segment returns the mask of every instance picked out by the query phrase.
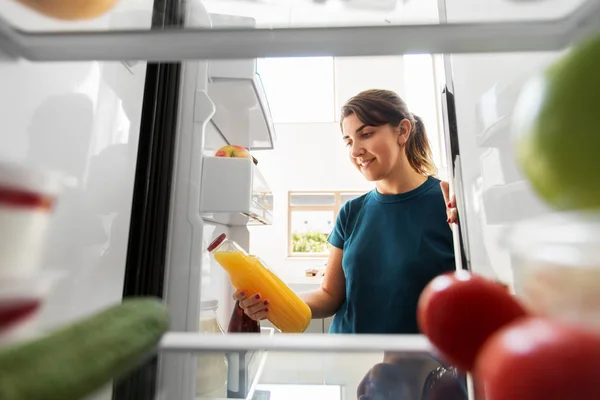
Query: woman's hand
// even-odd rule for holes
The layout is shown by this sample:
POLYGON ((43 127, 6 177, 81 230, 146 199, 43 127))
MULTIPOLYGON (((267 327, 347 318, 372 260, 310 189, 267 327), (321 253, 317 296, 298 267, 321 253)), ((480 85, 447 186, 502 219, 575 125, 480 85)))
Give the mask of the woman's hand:
POLYGON ((239 290, 234 293, 233 298, 234 300, 239 301, 239 305, 250 318, 256 321, 264 320, 267 316, 269 311, 268 307, 270 304, 269 300, 263 299, 260 294, 253 294, 248 297, 246 292, 242 290, 239 290))
POLYGON ((458 222, 458 213, 456 205, 456 199, 454 195, 450 196, 449 184, 445 181, 441 181, 440 184, 444 199, 447 209, 447 218, 448 216, 447 222, 451 224, 458 222))

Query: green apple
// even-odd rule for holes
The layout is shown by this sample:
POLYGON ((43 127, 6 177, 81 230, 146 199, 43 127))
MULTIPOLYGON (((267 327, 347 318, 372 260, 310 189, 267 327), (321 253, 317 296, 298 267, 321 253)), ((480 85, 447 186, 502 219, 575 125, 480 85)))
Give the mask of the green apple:
POLYGON ((577 45, 558 61, 528 82, 522 91, 514 111, 512 130, 517 161, 521 169, 538 195, 554 208, 562 210, 591 209, 600 208, 600 35, 577 45))

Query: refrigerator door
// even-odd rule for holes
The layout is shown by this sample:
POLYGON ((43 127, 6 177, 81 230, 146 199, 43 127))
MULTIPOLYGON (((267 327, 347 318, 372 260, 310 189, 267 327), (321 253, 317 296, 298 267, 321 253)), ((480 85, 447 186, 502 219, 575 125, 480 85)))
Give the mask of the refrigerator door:
MULTIPOLYGON (((35 64, 24 60, 0 62, 0 118, 3 124, 0 133, 0 160, 57 172, 64 177, 62 189, 46 237, 46 245, 40 263, 41 275, 57 273, 63 276, 51 290, 38 316, 14 336, 45 333, 120 302, 124 292, 129 295, 140 282, 131 281, 133 268, 140 267, 143 261, 135 257, 131 247, 136 240, 141 218, 137 213, 143 209, 139 206, 140 182, 137 178, 149 156, 148 146, 155 131, 149 128, 149 112, 155 99, 145 89, 153 70, 143 61, 135 63, 113 62, 64 62, 35 64)), ((139 8, 136 17, 140 26, 150 26, 152 14, 151 6, 145 9, 139 8)), ((94 396, 94 400, 108 400, 118 393, 108 384, 94 396)))
MULTIPOLYGON (((550 211, 531 189, 517 166, 510 134, 510 118, 521 88, 529 77, 559 56, 561 52, 537 52, 533 53, 515 53, 463 55, 453 54, 444 55, 447 79, 451 80, 455 114, 446 109, 445 121, 454 169, 454 188, 457 195, 460 217, 461 240, 468 268, 472 271, 503 282, 513 288, 514 278, 510 254, 502 243, 509 228, 518 222, 550 211)), ((440 9, 446 22, 451 23, 489 18, 500 19, 509 17, 510 8, 497 8, 499 14, 486 16, 473 4, 472 8, 467 9, 463 0, 446 0, 440 2, 440 9)), ((533 9, 523 8, 524 14, 520 18, 533 17, 536 13, 533 9)))

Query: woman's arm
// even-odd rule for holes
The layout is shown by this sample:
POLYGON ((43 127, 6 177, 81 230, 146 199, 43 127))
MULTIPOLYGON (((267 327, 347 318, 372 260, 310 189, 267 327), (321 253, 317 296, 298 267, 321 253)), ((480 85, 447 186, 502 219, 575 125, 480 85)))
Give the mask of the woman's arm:
POLYGON ((300 295, 310 308, 312 312, 312 318, 317 319, 329 317, 335 314, 342 304, 345 298, 345 278, 342 266, 343 250, 330 245, 330 253, 327 264, 324 278, 320 288, 313 291, 302 293, 300 295))

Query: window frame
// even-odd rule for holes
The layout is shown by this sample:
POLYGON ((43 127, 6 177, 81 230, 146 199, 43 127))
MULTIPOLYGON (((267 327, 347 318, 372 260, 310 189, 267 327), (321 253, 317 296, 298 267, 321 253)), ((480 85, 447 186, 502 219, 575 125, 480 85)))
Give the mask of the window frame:
POLYGON ((292 237, 292 213, 295 211, 333 211, 334 217, 333 221, 335 226, 341 207, 343 206, 341 199, 343 195, 353 195, 360 196, 366 193, 366 191, 350 190, 298 190, 296 191, 288 191, 287 202, 287 257, 295 259, 325 259, 329 256, 328 252, 318 253, 297 253, 293 252, 292 237), (292 195, 334 195, 334 204, 330 205, 292 205, 292 195))

